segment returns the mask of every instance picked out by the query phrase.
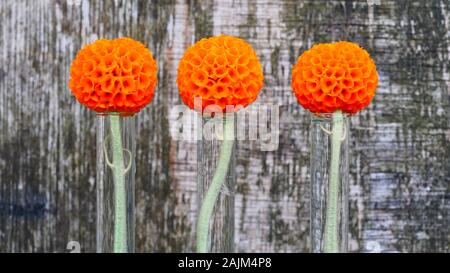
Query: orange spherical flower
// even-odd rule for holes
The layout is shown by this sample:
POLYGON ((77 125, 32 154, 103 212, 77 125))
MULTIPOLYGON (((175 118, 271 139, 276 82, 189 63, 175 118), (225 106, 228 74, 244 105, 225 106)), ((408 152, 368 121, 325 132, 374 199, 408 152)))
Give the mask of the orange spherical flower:
POLYGON ((314 113, 331 113, 337 110, 341 110, 346 113, 353 114, 365 108, 371 101, 375 94, 375 90, 378 83, 378 76, 375 64, 367 52, 357 44, 343 41, 334 43, 318 44, 305 52, 299 57, 297 62, 292 71, 292 88, 300 104, 307 109, 314 113))
POLYGON ((223 35, 202 39, 187 50, 181 60, 178 69, 178 75, 177 82, 181 98, 186 105, 193 109, 197 108, 193 101, 198 97, 202 99, 202 110, 209 105, 217 105, 225 112, 227 105, 246 107, 256 99, 263 85, 263 77, 262 68, 257 56, 251 45, 239 38, 223 35))
POLYGON ((129 38, 120 38, 112 40, 101 39, 81 49, 72 64, 70 70, 70 76, 69 87, 79 102, 91 109, 98 112, 118 112, 124 114, 132 114, 138 112, 152 100, 157 82, 157 65, 150 51, 141 43, 129 38))

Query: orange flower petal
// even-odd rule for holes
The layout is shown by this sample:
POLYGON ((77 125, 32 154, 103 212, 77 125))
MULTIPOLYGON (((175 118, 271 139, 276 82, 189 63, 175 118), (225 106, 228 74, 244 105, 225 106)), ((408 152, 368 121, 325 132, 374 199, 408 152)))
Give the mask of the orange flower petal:
POLYGON ((194 101, 195 97, 202 97, 202 109, 210 105, 217 105, 225 111, 227 105, 241 105, 245 107, 255 100, 263 84, 263 78, 262 69, 258 59, 254 51, 249 44, 241 39, 230 36, 221 35, 219 36, 203 39, 195 44, 186 51, 179 64, 177 82, 180 95, 184 103, 193 109, 194 105, 194 101))
POLYGON ((157 67, 156 62, 153 58, 151 53, 144 45, 139 42, 129 38, 118 38, 120 39, 108 40, 104 39, 98 40, 80 50, 72 64, 70 70, 70 76, 69 87, 79 102, 91 109, 98 112, 118 112, 131 114, 138 112, 152 100, 157 80, 157 67))
POLYGON ((341 110, 348 113, 355 113, 361 110, 368 105, 375 95, 375 90, 378 83, 378 76, 375 65, 367 52, 356 44, 349 42, 336 42, 338 43, 318 44, 305 52, 298 58, 297 63, 292 70, 292 88, 300 104, 312 112, 316 113, 333 112, 337 110, 341 110))

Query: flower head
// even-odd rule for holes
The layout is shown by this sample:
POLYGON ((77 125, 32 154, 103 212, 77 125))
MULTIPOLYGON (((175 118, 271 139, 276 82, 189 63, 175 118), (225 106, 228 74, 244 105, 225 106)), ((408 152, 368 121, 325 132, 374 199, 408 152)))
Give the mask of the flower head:
POLYGON ((144 107, 152 100, 157 82, 157 65, 150 51, 141 43, 129 38, 119 38, 113 40, 101 39, 94 42, 81 49, 72 63, 70 70, 70 76, 69 87, 79 102, 91 109, 98 112, 115 112, 131 114, 139 112, 144 107))
POLYGON ((254 101, 263 85, 263 75, 261 65, 256 54, 251 45, 241 39, 230 36, 222 35, 203 39, 187 49, 179 64, 177 81, 180 95, 184 103, 194 110, 194 99, 199 96, 202 101, 202 110, 209 105, 218 105, 224 112, 227 105, 229 105, 245 107, 254 101))
POLYGON ((378 81, 378 76, 375 64, 366 50, 354 43, 342 41, 334 43, 318 44, 305 52, 299 57, 297 62, 292 71, 292 88, 300 104, 307 109, 314 113, 329 113, 339 110, 352 114, 361 110, 369 104, 374 96, 378 81))

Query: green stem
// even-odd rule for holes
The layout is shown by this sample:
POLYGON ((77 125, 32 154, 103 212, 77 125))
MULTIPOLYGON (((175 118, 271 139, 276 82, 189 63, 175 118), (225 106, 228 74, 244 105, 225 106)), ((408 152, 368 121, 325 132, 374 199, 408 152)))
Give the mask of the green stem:
POLYGON ((115 206, 114 211, 115 215, 114 226, 114 253, 123 253, 127 252, 127 240, 126 209, 126 204, 125 202, 126 198, 125 179, 123 153, 120 124, 120 115, 116 114, 110 114, 110 124, 113 155, 113 166, 114 184, 115 206))
POLYGON ((327 200, 325 225, 324 242, 324 252, 329 253, 334 253, 339 252, 338 223, 339 225, 338 219, 339 213, 338 208, 340 185, 339 169, 340 151, 343 134, 344 124, 344 117, 341 111, 334 112, 332 116, 331 150, 331 159, 329 173, 329 180, 327 200))
POLYGON ((209 223, 213 210, 215 204, 219 195, 221 187, 224 183, 228 170, 231 158, 234 141, 234 115, 228 118, 224 118, 224 138, 221 147, 218 164, 211 183, 208 190, 205 195, 202 204, 198 218, 197 227, 197 235, 196 239, 197 247, 197 252, 202 253, 207 252, 209 223))

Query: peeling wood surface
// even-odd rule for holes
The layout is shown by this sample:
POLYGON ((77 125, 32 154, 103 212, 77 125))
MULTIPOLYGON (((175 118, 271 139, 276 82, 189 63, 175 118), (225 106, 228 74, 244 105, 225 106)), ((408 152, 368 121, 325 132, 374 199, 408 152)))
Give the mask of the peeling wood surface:
POLYGON ((376 97, 369 108, 351 119, 351 195, 350 250, 355 251, 448 252, 450 248, 450 75, 450 4, 447 0, 299 1, 290 0, 226 1, 158 1, 0 0, 0 252, 65 252, 68 241, 80 241, 82 251, 95 251, 95 114, 77 104, 67 87, 70 62, 81 47, 101 37, 110 38, 129 36, 146 44, 156 56, 159 66, 159 84, 153 103, 138 115, 136 200, 137 204, 137 251, 149 252, 193 251, 196 198, 196 144, 170 139, 169 126, 174 121, 168 118, 172 106, 180 103, 175 82, 177 64, 187 46, 203 37, 223 33, 239 36, 252 43, 263 64, 265 75, 265 86, 258 102, 280 104, 281 132, 278 149, 273 152, 261 152, 256 141, 239 142, 237 160, 236 237, 237 251, 298 252, 309 249, 309 152, 309 116, 296 102, 290 90, 290 70, 298 55, 314 43, 345 39, 357 42, 366 48, 375 59, 381 77, 376 97))

